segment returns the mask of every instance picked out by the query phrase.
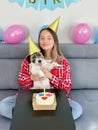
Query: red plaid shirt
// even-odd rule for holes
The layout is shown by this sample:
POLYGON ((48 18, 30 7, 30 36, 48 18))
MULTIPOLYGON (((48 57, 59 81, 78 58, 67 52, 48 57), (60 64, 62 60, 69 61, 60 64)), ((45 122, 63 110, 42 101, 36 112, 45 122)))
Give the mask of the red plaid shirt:
MULTIPOLYGON (((71 78, 70 67, 68 62, 67 59, 66 60, 63 56, 61 59, 61 61, 62 67, 56 68, 58 67, 54 67, 51 71, 51 72, 53 75, 51 80, 50 81, 50 89, 55 89, 53 88, 60 89, 64 89, 67 94, 69 94, 70 91, 72 87, 71 78)), ((23 89, 27 90, 31 88, 33 86, 33 82, 30 78, 29 63, 27 60, 27 56, 23 61, 21 65, 20 70, 18 77, 18 81, 19 85, 20 85, 24 88, 23 89)))

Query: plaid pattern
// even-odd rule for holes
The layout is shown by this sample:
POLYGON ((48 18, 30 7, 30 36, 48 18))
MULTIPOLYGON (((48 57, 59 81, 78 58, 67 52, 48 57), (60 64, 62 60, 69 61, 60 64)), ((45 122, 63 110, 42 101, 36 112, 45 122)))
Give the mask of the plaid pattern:
POLYGON ((29 64, 28 60, 27 62, 27 58, 26 56, 22 63, 20 69, 18 76, 18 81, 19 85, 20 85, 24 88, 22 89, 28 90, 33 86, 33 82, 32 81, 30 78, 29 64))
POLYGON ((51 88, 64 89, 65 90, 67 94, 69 94, 72 87, 71 78, 71 72, 69 64, 67 60, 67 58, 66 60, 63 56, 61 60, 62 67, 59 68, 55 67, 55 68, 51 70, 51 72, 53 75, 52 79, 50 80, 51 86, 51 88))
MULTIPOLYGON (((69 64, 67 60, 68 59, 66 59, 63 57, 62 56, 61 62, 62 66, 58 68, 59 67, 54 67, 51 71, 51 72, 53 75, 51 80, 50 81, 50 89, 55 89, 53 88, 60 89, 64 89, 67 94, 69 94, 70 91, 72 87, 71 78, 71 73, 69 64)), ((31 88, 33 86, 33 82, 30 78, 29 63, 27 60, 27 56, 23 61, 21 65, 20 70, 18 77, 18 82, 23 88, 23 89, 27 90, 31 88)))

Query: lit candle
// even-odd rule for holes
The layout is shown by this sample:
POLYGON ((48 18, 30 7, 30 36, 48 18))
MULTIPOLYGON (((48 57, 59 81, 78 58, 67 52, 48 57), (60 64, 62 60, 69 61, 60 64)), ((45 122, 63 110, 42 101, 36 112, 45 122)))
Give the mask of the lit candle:
POLYGON ((46 96, 46 91, 44 87, 44 96, 46 96))

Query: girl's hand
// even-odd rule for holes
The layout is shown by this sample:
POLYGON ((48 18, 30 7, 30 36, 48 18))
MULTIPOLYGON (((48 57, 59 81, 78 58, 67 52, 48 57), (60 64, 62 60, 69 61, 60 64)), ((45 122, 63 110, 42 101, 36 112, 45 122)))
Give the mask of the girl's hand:
POLYGON ((32 81, 39 81, 44 79, 46 77, 39 77, 38 75, 34 75, 32 73, 30 77, 32 81))
POLYGON ((41 69, 47 78, 50 79, 52 78, 52 74, 47 68, 41 67, 41 69))

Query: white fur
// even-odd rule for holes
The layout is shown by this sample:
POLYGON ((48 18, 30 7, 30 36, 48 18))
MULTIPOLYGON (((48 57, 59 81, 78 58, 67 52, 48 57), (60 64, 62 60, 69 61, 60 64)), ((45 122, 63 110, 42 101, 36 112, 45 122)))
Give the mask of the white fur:
MULTIPOLYGON (((38 61, 39 57, 37 60, 37 57, 35 63, 32 63, 31 61, 30 66, 30 72, 35 75, 37 75, 41 77, 45 77, 45 76, 42 70, 41 71, 39 64, 38 66, 38 61)), ((33 85, 32 89, 44 89, 45 88, 50 89, 50 83, 48 78, 44 78, 43 80, 39 81, 34 81, 34 87, 33 85)), ((49 72, 52 68, 53 69, 54 66, 61 67, 61 65, 60 65, 55 62, 48 63, 44 58, 41 59, 40 57, 42 65, 42 66, 46 68, 48 68, 49 72)))
MULTIPOLYGON (((44 78, 43 80, 38 81, 34 81, 34 85, 32 89, 41 89, 45 88, 49 89, 50 87, 49 79, 48 78, 44 78)), ((45 76, 42 70, 41 70, 39 65, 35 65, 34 63, 30 63, 30 70, 32 74, 37 75, 40 77, 45 77, 45 76)))

